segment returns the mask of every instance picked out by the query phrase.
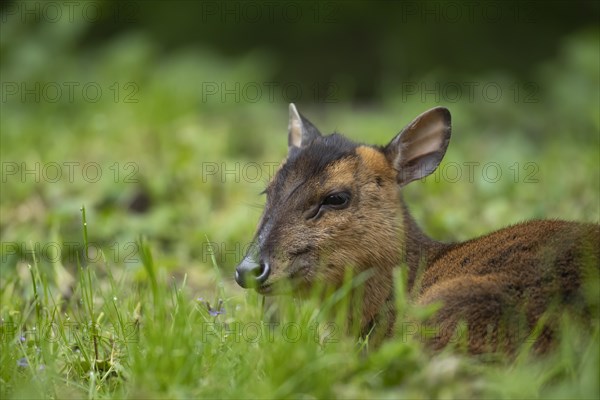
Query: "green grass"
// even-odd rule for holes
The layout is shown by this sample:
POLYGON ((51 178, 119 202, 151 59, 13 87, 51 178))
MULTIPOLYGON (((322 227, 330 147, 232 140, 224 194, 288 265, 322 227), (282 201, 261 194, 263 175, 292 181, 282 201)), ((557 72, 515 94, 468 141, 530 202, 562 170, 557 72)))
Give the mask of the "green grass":
MULTIPOLYGON (((376 350, 341 332, 339 320, 329 321, 322 305, 314 301, 296 302, 288 298, 264 299, 235 285, 232 272, 258 221, 269 163, 279 163, 286 155, 287 104, 283 100, 258 102, 202 101, 199 92, 202 81, 268 82, 269 57, 253 53, 240 60, 228 60, 210 52, 181 51, 164 56, 143 33, 120 36, 96 48, 74 50, 71 40, 81 34, 77 24, 40 25, 25 33, 13 19, 3 24, 1 72, 2 82, 96 82, 105 90, 97 103, 79 97, 73 102, 23 101, 17 96, 2 102, 2 186, 0 204, 2 244, 0 266, 0 397, 5 398, 333 398, 464 398, 595 398, 599 397, 598 317, 593 319, 589 333, 565 320, 558 350, 544 358, 532 358, 525 352, 517 359, 469 357, 454 349, 433 356, 425 351, 413 331, 400 323, 397 337, 376 350), (264 167, 260 179, 249 179, 242 169, 254 162, 264 167), (128 82, 137 85, 136 103, 124 102, 128 82), (63 175, 55 181, 48 166, 59 163, 63 175), (116 81, 121 91, 116 102, 110 88, 116 81), (22 176, 23 165, 30 170, 39 164, 39 171, 22 176), (64 163, 75 163, 72 180, 64 163), (17 165, 18 172, 9 174, 5 167, 17 165), (238 171, 221 177, 224 167, 238 171), (94 165, 103 173, 94 180, 94 165)), ((515 102, 510 95, 495 103, 483 101, 438 102, 402 97, 401 87, 391 81, 377 107, 352 107, 344 98, 333 104, 314 104, 305 96, 298 108, 325 132, 336 129, 361 142, 384 144, 416 115, 435 104, 450 107, 453 117, 453 138, 441 169, 450 175, 453 162, 462 167, 462 177, 417 181, 405 189, 406 200, 424 231, 441 240, 466 239, 525 219, 546 217, 598 222, 600 101, 597 33, 581 32, 567 38, 557 55, 534 68, 540 90, 537 103, 515 102), (504 173, 495 183, 481 175, 483 165, 495 161, 504 173), (479 163, 472 180, 468 178, 465 162, 479 163)), ((496 82, 508 92, 515 79, 507 72, 472 76, 471 82, 496 82)), ((400 314, 416 318, 427 312, 409 305, 400 280, 397 287, 400 314)), ((598 299, 598 286, 590 286, 590 299, 598 299)))
MULTIPOLYGON (((503 398, 522 397, 593 398, 598 394, 598 318, 593 320, 591 333, 584 334, 565 321, 559 348, 547 357, 536 358, 523 351, 517 359, 472 357, 450 350, 434 356, 426 352, 417 339, 421 333, 405 324, 398 325, 396 338, 375 350, 342 333, 343 315, 333 321, 327 318, 327 306, 310 300, 299 303, 283 298, 274 305, 263 305, 264 299, 252 292, 241 294, 218 279, 212 292, 203 293, 188 286, 188 277, 175 278, 156 265, 149 243, 141 239, 138 243, 145 276, 136 282, 127 272, 115 277, 112 270, 116 266, 104 257, 92 263, 82 256, 72 291, 67 297, 55 290, 60 284, 56 276, 44 274, 35 260, 24 274, 5 281, 2 290, 3 310, 0 370, 3 398, 182 398, 193 397, 260 398, 403 397, 418 398, 479 397, 503 398), (28 292, 29 296, 15 297, 14 293, 28 292)), ((414 321, 430 313, 409 304, 401 275, 397 274, 397 304, 400 315, 414 321)), ((84 221, 81 234, 87 235, 84 221)), ((343 302, 344 296, 333 296, 343 302)))

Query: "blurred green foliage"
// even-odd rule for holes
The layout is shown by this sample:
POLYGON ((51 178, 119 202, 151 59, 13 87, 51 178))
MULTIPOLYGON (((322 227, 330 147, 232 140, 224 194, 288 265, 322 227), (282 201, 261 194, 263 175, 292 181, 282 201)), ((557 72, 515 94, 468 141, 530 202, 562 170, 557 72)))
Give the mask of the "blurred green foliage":
MULTIPOLYGON (((232 269, 250 239, 261 210, 261 193, 273 167, 284 158, 287 147, 287 103, 291 101, 325 133, 339 131, 360 142, 385 144, 412 118, 435 104, 449 107, 453 116, 453 141, 438 173, 405 189, 406 200, 424 230, 440 240, 466 239, 529 218, 559 218, 599 222, 600 42, 598 2, 452 2, 462 11, 456 20, 445 2, 322 2, 290 3, 250 2, 263 13, 257 23, 242 2, 80 2, 71 16, 62 2, 15 2, 3 4, 0 43, 2 188, 0 194, 2 317, 17 312, 28 318, 33 294, 26 265, 34 262, 29 248, 37 246, 40 276, 55 276, 42 285, 54 294, 63 293, 74 278, 83 245, 80 206, 86 205, 90 240, 110 261, 97 263, 98 287, 118 287, 126 304, 123 309, 131 318, 147 279, 136 240, 141 234, 147 236, 159 269, 179 282, 186 273, 190 288, 183 296, 217 291, 207 237, 232 297, 243 296, 232 280, 232 269), (88 4, 102 12, 98 19, 81 12, 88 4), (109 285, 110 272, 132 286, 109 285), (49 257, 48 243, 59 243, 58 257, 49 257), (56 19, 46 4, 58 4, 62 17, 56 19), (297 10, 299 17, 285 18, 284 10, 297 10)), ((318 397, 343 393, 349 397, 362 397, 379 379, 375 371, 371 380, 359 374, 356 385, 313 392, 318 397)), ((216 390, 242 347, 238 345, 218 374, 211 375, 204 363, 205 385, 216 390)), ((277 370, 291 349, 285 347, 260 363, 264 371, 277 370)), ((407 357, 418 366, 427 363, 414 347, 400 345, 389 354, 407 357)), ((136 376, 145 383, 182 365, 175 363, 136 376)), ((456 393, 442 383, 436 396, 446 392, 474 395, 471 387, 456 393)), ((357 371, 351 365, 332 378, 342 379, 357 371)), ((310 394, 308 383, 317 369, 296 385, 310 394)), ((293 374, 292 367, 269 384, 282 383, 293 374)), ((390 362, 383 355, 373 363, 379 367, 390 362)), ((426 377, 416 376, 407 393, 426 377)), ((161 335, 160 322, 148 334, 161 335)), ((289 397, 293 392, 269 392, 265 392, 289 397)))
MULTIPOLYGON (((361 98, 345 89, 374 76, 343 72, 345 81, 311 81, 311 75, 275 80, 283 71, 276 68, 286 53, 277 53, 276 42, 257 43, 235 56, 199 44, 204 41, 217 43, 218 34, 245 29, 198 11, 192 5, 188 14, 204 20, 198 30, 214 29, 211 39, 196 33, 173 48, 166 47, 175 33, 193 25, 175 23, 181 11, 164 11, 163 3, 144 8, 135 2, 121 9, 117 18, 114 3, 101 3, 104 17, 96 24, 82 13, 52 21, 18 13, 19 2, 5 10, 2 39, 2 161, 18 164, 18 173, 3 176, 1 233, 8 241, 44 241, 50 228, 58 224, 61 238, 78 238, 78 206, 87 204, 100 243, 129 240, 144 232, 182 260, 176 263, 197 262, 204 235, 228 249, 248 241, 262 201, 258 194, 272 169, 285 155, 286 95, 280 88, 291 84, 301 87, 300 110, 326 132, 338 130, 356 140, 383 145, 413 117, 433 105, 448 105, 454 116, 454 136, 443 168, 424 185, 414 184, 406 192, 415 213, 429 231, 441 239, 463 239, 512 222, 534 217, 598 220, 598 159, 599 101, 598 28, 582 26, 577 32, 556 39, 546 57, 526 68, 532 80, 523 80, 522 70, 498 64, 454 74, 452 65, 430 63, 426 57, 412 79, 404 80, 403 68, 379 82, 381 93, 375 102, 354 103, 361 98), (87 163, 98 163, 102 177, 93 184, 82 178, 87 163), (58 182, 48 182, 43 169, 50 163, 60 163, 62 175, 58 182), (120 25, 112 36, 97 38, 110 23, 120 25), (169 26, 176 32, 156 41, 155 33, 169 26), (156 13, 164 13, 166 23, 148 25, 156 13), (495 165, 483 170, 491 161, 499 164, 502 176, 494 183, 495 165), (137 201, 147 205, 146 213, 131 213, 137 201), (79 163, 70 182, 66 162, 79 163), (329 102, 314 96, 319 88, 328 91, 329 102), (123 31, 125 17, 135 17, 134 25, 123 31), (23 170, 37 165, 40 171, 23 177, 23 170), (261 168, 256 180, 251 166, 255 161, 261 168), (263 91, 258 100, 251 89, 258 86, 263 91), (275 85, 273 97, 268 96, 268 81, 275 85), (179 237, 193 238, 190 244, 179 237), (469 223, 475 216, 480 223, 469 223)), ((387 32, 391 24, 379 23, 380 37, 369 42, 373 47, 391 39, 400 45, 412 42, 433 27, 427 17, 381 8, 369 12, 413 19, 400 26, 420 28, 411 38, 387 32)), ((315 24, 321 29, 337 29, 338 35, 350 29, 363 7, 355 2, 348 8, 333 2, 337 23, 315 24)), ((536 9, 535 20, 516 24, 531 35, 555 21, 536 9)), ((527 45, 516 40, 513 53, 497 51, 506 58, 518 58, 529 51, 527 45)), ((301 26, 309 37, 315 33, 305 27, 290 23, 287 31, 275 36, 292 38, 301 26)), ((257 34, 276 29, 282 22, 261 24, 257 34)), ((461 45, 453 47, 461 59, 461 52, 484 54, 461 45)), ((581 13, 569 7, 558 30, 566 30, 568 13, 581 13)), ((361 55, 356 62, 339 60, 344 65, 371 63, 361 55)), ((237 261, 231 256, 219 259, 229 268, 237 261)), ((319 56, 305 61, 318 67, 304 70, 320 69, 319 56)))

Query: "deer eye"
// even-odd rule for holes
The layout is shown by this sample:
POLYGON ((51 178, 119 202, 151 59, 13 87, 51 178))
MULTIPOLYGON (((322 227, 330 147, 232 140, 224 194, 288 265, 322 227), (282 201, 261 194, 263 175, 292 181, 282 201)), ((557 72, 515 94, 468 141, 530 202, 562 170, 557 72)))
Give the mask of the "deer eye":
POLYGON ((349 203, 350 195, 348 192, 341 192, 337 193, 331 194, 324 198, 322 202, 321 206, 325 206, 336 209, 341 209, 346 207, 349 203))
POLYGON ((307 210, 306 219, 308 220, 313 219, 317 219, 321 216, 323 212, 329 209, 339 210, 346 208, 349 204, 350 197, 351 197, 349 192, 336 192, 338 193, 333 193, 323 198, 323 200, 319 203, 307 210))

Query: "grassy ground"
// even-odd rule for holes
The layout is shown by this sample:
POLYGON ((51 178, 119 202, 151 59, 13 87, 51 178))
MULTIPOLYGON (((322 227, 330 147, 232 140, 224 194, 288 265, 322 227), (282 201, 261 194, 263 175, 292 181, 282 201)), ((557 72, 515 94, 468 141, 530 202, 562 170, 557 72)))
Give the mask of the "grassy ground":
MULTIPOLYGON (((525 351, 515 360, 465 357, 458 349, 433 356, 423 351, 412 328, 400 325, 397 339, 376 350, 347 337, 322 317, 322 307, 310 301, 299 305, 283 298, 278 325, 268 325, 272 308, 261 299, 234 286, 232 271, 249 241, 261 209, 261 192, 273 166, 286 155, 287 101, 280 95, 255 102, 206 95, 206 82, 265 82, 270 60, 256 53, 233 63, 206 52, 182 51, 164 58, 146 36, 130 34, 97 49, 74 50, 69 39, 78 34, 76 23, 21 35, 17 24, 2 25, 2 98, 1 289, 0 395, 4 398, 157 398, 209 397, 264 398, 388 397, 597 398, 599 394, 598 319, 591 320, 592 331, 585 334, 566 321, 558 351, 541 360, 529 357, 525 351), (54 101, 57 84, 62 94, 54 101), (18 46, 10 37, 19 34, 18 46)), ((536 82, 518 82, 505 73, 473 77, 480 87, 492 83, 504 89, 497 102, 479 93, 472 99, 413 95, 405 86, 390 84, 389 93, 376 107, 353 107, 346 101, 312 105, 308 94, 299 99, 300 110, 325 132, 336 129, 359 141, 383 144, 416 115, 435 104, 449 106, 454 118, 453 139, 439 174, 406 188, 407 201, 424 230, 440 240, 464 239, 525 219, 543 217, 599 221, 600 168, 598 156, 600 120, 597 34, 580 33, 566 40, 557 56, 538 66, 536 82)), ((413 317, 424 312, 406 304, 401 283, 397 284, 399 309, 413 317)), ((593 286, 590 299, 598 299, 598 287, 593 286)))

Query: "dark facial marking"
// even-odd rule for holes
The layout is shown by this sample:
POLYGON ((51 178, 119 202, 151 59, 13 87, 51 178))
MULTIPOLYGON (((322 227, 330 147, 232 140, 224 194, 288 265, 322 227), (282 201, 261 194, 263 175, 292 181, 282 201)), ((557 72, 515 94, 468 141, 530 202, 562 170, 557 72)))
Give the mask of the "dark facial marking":
POLYGON ((335 133, 330 135, 316 138, 308 145, 300 149, 294 149, 289 153, 288 158, 277 174, 269 187, 268 192, 278 198, 284 197, 286 200, 303 185, 308 181, 321 175, 325 170, 328 165, 343 158, 357 156, 355 151, 357 144, 339 134, 335 133), (293 173, 303 178, 287 195, 283 193, 286 183, 293 173))

